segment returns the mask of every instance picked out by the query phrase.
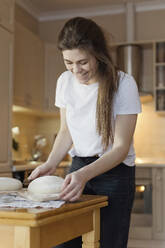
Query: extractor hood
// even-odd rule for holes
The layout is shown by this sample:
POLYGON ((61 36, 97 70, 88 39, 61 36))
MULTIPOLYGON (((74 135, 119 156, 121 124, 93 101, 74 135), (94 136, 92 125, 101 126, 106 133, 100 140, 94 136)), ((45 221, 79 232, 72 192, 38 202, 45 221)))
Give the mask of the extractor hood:
POLYGON ((117 49, 117 64, 119 68, 120 69, 125 72, 133 76, 134 77, 138 87, 140 95, 141 100, 144 104, 144 102, 152 101, 153 98, 151 93, 147 92, 144 92, 142 82, 142 71, 143 67, 142 48, 140 45, 134 44, 132 43, 135 43, 135 15, 134 4, 132 3, 126 3, 126 44, 118 46, 117 49))

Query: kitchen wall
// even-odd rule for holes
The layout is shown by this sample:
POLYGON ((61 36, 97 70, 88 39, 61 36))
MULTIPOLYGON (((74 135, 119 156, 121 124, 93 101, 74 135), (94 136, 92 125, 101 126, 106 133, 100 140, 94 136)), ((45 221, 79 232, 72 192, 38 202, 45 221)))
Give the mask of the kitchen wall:
POLYGON ((37 115, 26 112, 15 112, 14 110, 13 114, 12 127, 19 127, 19 134, 13 135, 13 138, 14 136, 16 142, 18 142, 19 146, 18 152, 13 149, 12 150, 13 160, 31 160, 32 158, 32 148, 34 147, 35 137, 36 135, 40 135, 46 138, 47 143, 43 150, 43 155, 41 159, 46 160, 50 152, 56 135, 59 129, 60 125, 60 121, 59 117, 49 116, 50 117, 42 116, 37 116, 37 115))
POLYGON ((142 113, 138 115, 137 127, 136 129, 134 143, 135 141, 135 148, 137 156, 138 157, 142 157, 149 158, 156 157, 160 159, 163 158, 165 159, 165 117, 156 113, 154 110, 154 102, 152 101, 147 103, 142 104, 142 113))
POLYGON ((19 134, 13 135, 13 138, 14 136, 16 142, 18 142, 19 146, 18 151, 12 150, 13 160, 27 160, 31 159, 31 150, 34 140, 33 141, 34 136, 38 133, 37 126, 38 120, 39 122, 38 117, 30 115, 25 114, 27 113, 14 112, 13 114, 12 123, 12 127, 18 127, 19 129, 19 134))
MULTIPOLYGON (((148 40, 165 39, 165 29, 162 28, 165 18, 165 11, 164 9, 162 10, 156 10, 150 11, 136 12, 135 21, 135 36, 136 40, 148 40)), ((121 14, 98 16, 92 17, 92 19, 98 23, 100 25, 110 34, 112 34, 112 41, 117 42, 122 42, 126 41, 126 31, 125 18, 125 14, 121 13, 121 14)), ((67 19, 65 20, 61 20, 41 22, 39 24, 39 29, 40 35, 42 39, 50 42, 56 43, 59 31, 67 19)))
MULTIPOLYGON (((105 30, 109 37, 112 42, 119 41, 124 41, 125 39, 125 15, 123 14, 117 14, 115 15, 109 15, 93 17, 91 18, 95 21, 105 30)), ((60 31, 67 19, 63 20, 49 21, 39 23, 39 27, 40 37, 44 40, 48 42, 55 43, 57 43, 57 39, 59 31, 60 31)))
MULTIPOLYGON (((137 157, 148 158, 157 157, 161 158, 165 158, 165 117, 157 114, 154 110, 154 102, 152 101, 147 103, 142 104, 142 113, 138 117, 134 140, 135 148, 137 157)), ((51 150, 54 140, 55 136, 59 129, 60 125, 60 121, 59 117, 39 117, 32 115, 21 113, 13 113, 13 127, 18 126, 20 129, 20 134, 16 136, 16 139, 19 143, 19 151, 13 151, 13 160, 22 160, 31 159, 31 151, 34 141, 35 135, 43 135, 47 140, 47 145, 44 150, 45 158, 46 158, 51 150)))
POLYGON ((38 133, 40 133, 44 136, 46 137, 47 141, 47 146, 45 150, 45 154, 46 158, 48 156, 50 152, 55 139, 60 127, 60 119, 59 117, 55 117, 51 116, 53 117, 43 117, 39 119, 38 126, 38 133))
POLYGON ((165 30, 162 26, 165 20, 165 9, 161 10, 149 11, 137 12, 136 15, 136 23, 135 27, 136 31, 136 40, 155 40, 164 39, 165 41, 165 30))

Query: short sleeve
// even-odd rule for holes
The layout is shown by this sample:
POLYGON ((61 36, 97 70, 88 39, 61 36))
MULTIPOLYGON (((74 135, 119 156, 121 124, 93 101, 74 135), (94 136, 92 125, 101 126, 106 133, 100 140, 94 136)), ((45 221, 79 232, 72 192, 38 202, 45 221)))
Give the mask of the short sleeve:
POLYGON ((64 88, 65 84, 65 79, 63 74, 61 74, 57 81, 56 89, 55 100, 55 104, 57 107, 64 108, 66 107, 65 96, 64 98, 65 92, 65 86, 64 88))
POLYGON ((139 94, 138 90, 137 85, 133 77, 127 74, 123 74, 125 75, 120 79, 119 86, 118 90, 115 96, 114 105, 114 114, 115 116, 118 114, 136 114, 141 112, 141 106, 139 94))

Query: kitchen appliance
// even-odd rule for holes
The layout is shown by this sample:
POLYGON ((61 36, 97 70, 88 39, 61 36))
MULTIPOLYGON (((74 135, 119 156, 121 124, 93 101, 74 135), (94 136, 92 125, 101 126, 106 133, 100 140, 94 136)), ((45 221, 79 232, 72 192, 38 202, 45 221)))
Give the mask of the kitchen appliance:
POLYGON ((150 180, 146 180, 142 182, 136 182, 136 186, 135 197, 134 204, 132 212, 134 213, 141 214, 139 213, 146 214, 152 214, 152 185, 150 180))
POLYGON ((42 161, 44 160, 43 156, 44 158, 44 148, 46 147, 47 143, 47 142, 46 138, 42 135, 36 135, 34 138, 34 142, 32 150, 32 160, 35 161, 42 161))

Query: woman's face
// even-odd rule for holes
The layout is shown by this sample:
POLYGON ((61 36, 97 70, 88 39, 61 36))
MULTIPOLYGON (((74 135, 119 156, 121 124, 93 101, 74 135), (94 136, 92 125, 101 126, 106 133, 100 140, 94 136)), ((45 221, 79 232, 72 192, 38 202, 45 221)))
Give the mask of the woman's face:
POLYGON ((96 82, 97 81, 96 77, 97 71, 97 62, 94 56, 91 55, 87 52, 83 50, 77 49, 72 49, 70 50, 66 50, 62 51, 64 61, 66 68, 74 74, 80 83, 85 84, 91 84, 96 82))

